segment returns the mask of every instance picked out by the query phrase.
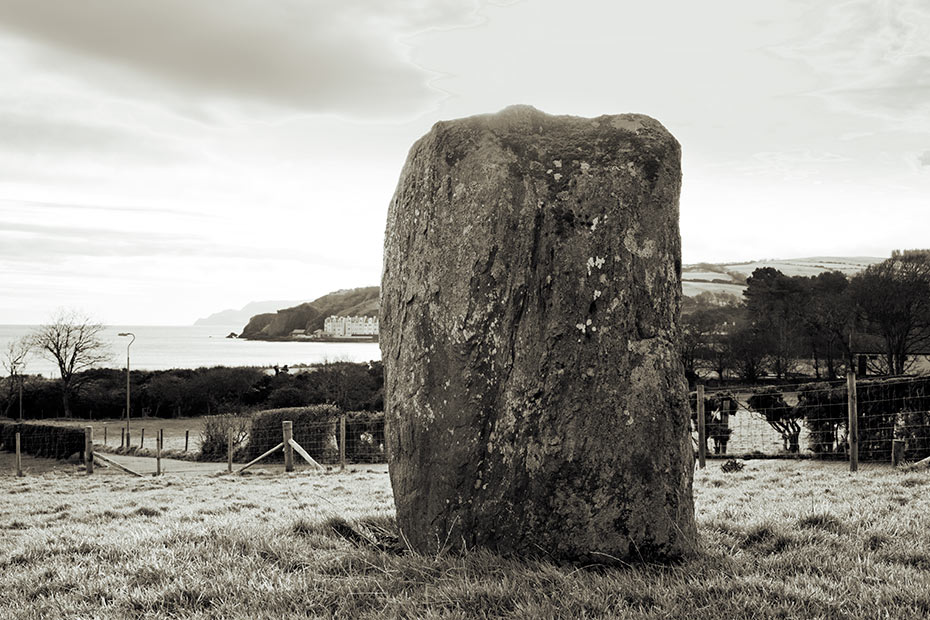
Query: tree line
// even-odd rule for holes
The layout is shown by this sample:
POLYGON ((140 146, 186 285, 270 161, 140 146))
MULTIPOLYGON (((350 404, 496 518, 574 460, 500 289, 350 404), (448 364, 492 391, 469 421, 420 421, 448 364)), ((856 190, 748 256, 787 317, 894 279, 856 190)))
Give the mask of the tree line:
MULTIPOLYGON (((334 362, 291 373, 287 368, 223 367, 158 371, 133 370, 130 374, 130 414, 163 417, 194 416, 272 408, 332 404, 346 411, 383 410, 383 368, 380 360, 367 363, 334 362)), ((26 337, 10 343, 5 351, 0 351, 0 361, 7 374, 0 379, 0 416, 19 417, 21 407, 23 418, 75 417, 80 418, 119 418, 126 414, 126 371, 96 367, 109 359, 106 344, 101 337, 103 325, 74 310, 62 310, 26 337), (41 355, 55 363, 59 371, 57 380, 25 374, 26 359, 33 354, 41 355)))
POLYGON ((905 374, 910 368, 915 355, 930 353, 930 250, 894 251, 889 259, 873 265, 851 277, 836 271, 810 276, 788 276, 771 267, 756 269, 747 280, 742 299, 730 294, 706 293, 683 300, 681 354, 686 373, 692 382, 701 377, 723 379, 733 376, 753 383, 769 373, 781 380, 791 376, 805 375, 828 379, 836 379, 855 363, 855 354, 871 353, 872 371, 881 374, 905 374))
MULTIPOLYGON (((184 417, 332 403, 344 411, 382 410, 383 406, 383 369, 380 361, 366 363, 334 362, 295 372, 276 372, 254 367, 220 367, 155 371, 131 370, 131 416, 184 417)), ((78 372, 73 379, 67 416, 63 408, 61 380, 31 375, 23 378, 23 418, 30 419, 69 417, 88 419, 115 419, 125 416, 126 394, 126 371, 115 369, 95 368, 78 372)), ((18 416, 18 390, 12 394, 6 385, 0 400, 0 414, 14 418, 18 416)), ((10 383, 10 377, 4 377, 0 385, 10 383)))

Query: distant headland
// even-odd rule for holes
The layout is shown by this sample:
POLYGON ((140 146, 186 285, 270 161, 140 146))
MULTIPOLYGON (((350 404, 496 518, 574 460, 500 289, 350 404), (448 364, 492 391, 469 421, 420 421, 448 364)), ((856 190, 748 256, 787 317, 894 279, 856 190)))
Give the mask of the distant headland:
POLYGON ((380 286, 367 287, 335 291, 312 301, 281 309, 252 316, 238 337, 251 340, 349 342, 377 342, 380 286))

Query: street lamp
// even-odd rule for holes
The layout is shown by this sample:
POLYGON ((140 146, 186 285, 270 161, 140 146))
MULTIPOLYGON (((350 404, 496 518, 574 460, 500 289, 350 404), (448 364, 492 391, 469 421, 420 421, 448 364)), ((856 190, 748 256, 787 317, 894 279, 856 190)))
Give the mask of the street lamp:
POLYGON ((127 332, 117 333, 121 337, 126 337, 128 336, 132 338, 127 346, 127 364, 126 397, 126 447, 128 448, 130 440, 129 438, 130 432, 130 355, 129 350, 131 345, 135 339, 135 334, 127 332))

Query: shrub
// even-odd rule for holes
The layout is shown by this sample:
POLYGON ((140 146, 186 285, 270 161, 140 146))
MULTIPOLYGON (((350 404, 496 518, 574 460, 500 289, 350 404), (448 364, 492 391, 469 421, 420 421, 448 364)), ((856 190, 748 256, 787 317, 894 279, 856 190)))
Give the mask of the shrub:
POLYGON ((906 450, 905 459, 912 461, 917 461, 930 456, 930 411, 906 411, 899 414, 899 426, 896 432, 896 438, 906 440, 906 450))
POLYGON ((805 425, 809 431, 808 446, 815 454, 823 457, 847 453, 848 443, 840 437, 839 429, 846 427, 848 416, 846 386, 832 387, 826 383, 814 383, 799 387, 797 409, 805 414, 805 425))
POLYGON ((721 466, 721 470, 725 473, 732 473, 741 471, 744 467, 744 463, 740 461, 733 459, 729 459, 721 466))
POLYGON ((307 394, 302 390, 296 387, 290 386, 276 389, 269 394, 266 403, 268 407, 272 409, 304 406, 309 404, 307 394))
POLYGON ((201 443, 199 460, 206 461, 221 461, 227 459, 228 449, 228 435, 231 430, 233 436, 233 451, 234 459, 238 460, 245 448, 249 436, 250 420, 247 416, 241 416, 228 414, 204 416, 204 425, 201 435, 201 443))
POLYGON ((904 380, 896 379, 860 382, 857 388, 859 420, 859 455, 862 460, 890 461, 892 441, 896 436, 907 441, 906 459, 920 459, 928 449, 927 440, 930 430, 927 425, 930 418, 925 412, 930 411, 930 378, 922 377, 904 380))
MULTIPOLYGON (((252 416, 249 451, 252 458, 259 456, 282 441, 282 422, 290 420, 293 424, 293 438, 310 456, 319 462, 335 463, 338 459, 338 449, 336 441, 340 413, 339 409, 331 405, 311 405, 313 406, 276 409, 257 412, 252 416)), ((284 457, 279 454, 275 454, 276 460, 284 457)))
POLYGON ((357 463, 381 463, 386 462, 385 440, 384 433, 384 412, 374 412, 360 411, 346 413, 346 460, 357 463))
POLYGON ((83 457, 85 442, 84 430, 70 427, 36 424, 21 424, 9 422, 0 422, 0 441, 4 449, 11 452, 15 451, 15 433, 20 433, 21 452, 44 458, 66 459, 77 452, 83 457))

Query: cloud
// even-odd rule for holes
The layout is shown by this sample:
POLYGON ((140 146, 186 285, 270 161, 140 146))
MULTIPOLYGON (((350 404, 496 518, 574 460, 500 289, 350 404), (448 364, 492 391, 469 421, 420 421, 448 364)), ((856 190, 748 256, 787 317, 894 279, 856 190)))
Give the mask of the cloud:
POLYGON ((926 151, 918 156, 918 161, 921 166, 930 166, 930 151, 926 151))
POLYGON ((4 110, 0 117, 0 149, 12 152, 19 156, 39 154, 56 157, 62 155, 89 155, 98 161, 104 157, 124 163, 130 159, 142 162, 176 162, 187 157, 187 153, 177 141, 158 135, 141 127, 126 127, 105 119, 79 118, 69 115, 50 115, 27 112, 9 112, 4 110))
MULTIPOLYGON (((286 252, 278 252, 258 244, 251 246, 224 241, 206 231, 182 233, 181 226, 190 217, 184 213, 179 217, 170 210, 153 210, 142 220, 131 210, 102 207, 115 215, 120 213, 133 218, 106 223, 106 219, 89 217, 98 209, 93 207, 71 207, 70 221, 24 222, 20 218, 0 219, 0 266, 25 265, 38 270, 52 268, 56 270, 74 260, 100 258, 125 260, 144 259, 158 260, 199 258, 215 260, 252 262, 268 260, 299 262, 304 265, 332 265, 333 258, 307 249, 291 249, 286 252), (81 224, 72 223, 83 216, 87 219, 81 224)), ((349 254, 336 262, 345 267, 356 267, 365 263, 349 254)), ((28 203, 35 206, 43 203, 28 203)))
POLYGON ((121 205, 103 205, 27 200, 15 200, 0 198, 0 207, 3 211, 11 213, 19 212, 42 212, 41 217, 59 217, 63 214, 76 211, 88 217, 97 217, 109 213, 171 215, 189 217, 197 217, 188 210, 174 209, 161 207, 121 205))
POLYGON ((787 151, 767 151, 754 153, 745 163, 734 166, 734 170, 751 174, 773 174, 787 180, 795 181, 815 178, 819 177, 825 168, 840 166, 849 162, 850 158, 839 154, 827 152, 816 152, 809 150, 791 150, 787 151))
POLYGON ((271 3, 261 0, 88 0, 81 2, 60 2, 56 0, 0 0, 0 28, 30 44, 32 61, 53 74, 80 75, 99 88, 119 94, 127 89, 153 90, 152 96, 211 104, 229 100, 286 107, 300 112, 341 114, 361 118, 412 117, 438 102, 443 94, 429 85, 436 76, 415 63, 404 41, 426 30, 463 27, 477 24, 478 0, 282 0, 271 3))
POLYGON ((792 44, 775 48, 777 54, 806 63, 823 80, 823 85, 813 92, 845 111, 881 118, 896 129, 930 132, 930 5, 924 0, 900 0, 893 2, 876 2, 872 0, 821 0, 812 7, 808 20, 820 26, 814 34, 792 44))

